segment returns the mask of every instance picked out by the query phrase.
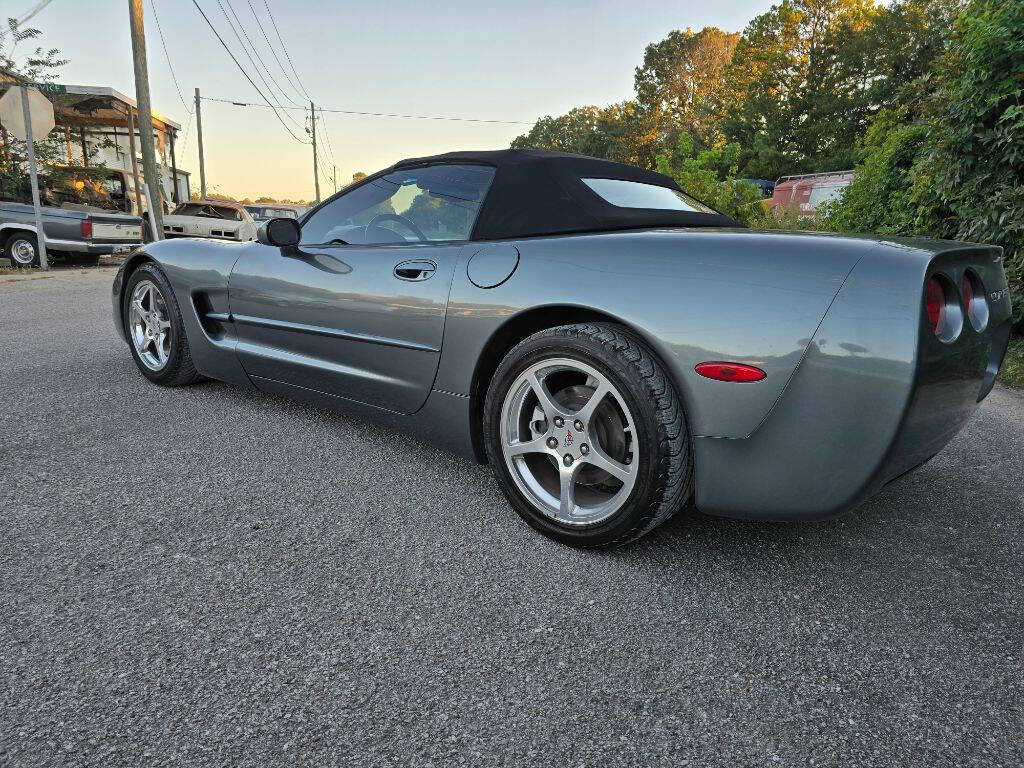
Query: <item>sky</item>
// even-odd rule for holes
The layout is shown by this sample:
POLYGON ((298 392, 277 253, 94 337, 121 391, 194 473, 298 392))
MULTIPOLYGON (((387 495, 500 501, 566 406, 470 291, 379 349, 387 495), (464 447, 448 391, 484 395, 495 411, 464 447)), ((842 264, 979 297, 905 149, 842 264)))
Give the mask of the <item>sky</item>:
MULTIPOLYGON (((310 0, 267 0, 298 77, 281 50, 263 0, 207 0, 197 0, 223 38, 263 91, 222 10, 236 13, 274 78, 297 105, 306 103, 302 88, 324 109, 518 121, 524 124, 480 123, 348 115, 325 112, 317 127, 322 159, 321 195, 333 192, 332 169, 341 188, 356 171, 372 173, 400 159, 454 150, 504 148, 540 116, 563 113, 575 105, 613 103, 633 96, 633 75, 647 44, 664 38, 671 30, 712 25, 740 32, 751 18, 772 6, 771 0, 717 0, 713 2, 660 2, 656 0, 592 0, 492 2, 485 0, 389 0, 385 2, 310 0), (275 60, 262 32, 270 39, 295 89, 275 60)), ((191 0, 143 0, 153 109, 183 125, 177 148, 179 166, 192 172, 192 187, 198 189, 198 163, 194 121, 188 116, 195 87, 205 96, 260 103, 260 96, 227 55, 191 0), (161 25, 171 65, 160 41, 156 18, 161 25)), ((235 197, 313 198, 312 149, 289 135, 270 109, 203 101, 202 110, 208 189, 235 197)), ((61 83, 112 87, 132 97, 135 92, 126 0, 53 0, 27 23, 42 30, 41 45, 58 48, 69 63, 57 77, 61 83)), ((0 17, 20 17, 39 0, 0 0, 0 17)), ((288 110, 296 125, 284 118, 294 134, 306 141, 304 112, 288 110)))

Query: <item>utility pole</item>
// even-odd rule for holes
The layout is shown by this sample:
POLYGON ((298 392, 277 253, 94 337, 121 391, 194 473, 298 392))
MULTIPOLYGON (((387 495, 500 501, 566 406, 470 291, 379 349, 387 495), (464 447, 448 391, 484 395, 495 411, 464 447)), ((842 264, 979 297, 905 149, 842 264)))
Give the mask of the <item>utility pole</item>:
POLYGON ((318 204, 321 200, 318 172, 318 165, 316 139, 316 122, 315 105, 311 100, 310 104, 311 110, 311 122, 312 130, 311 130, 313 154, 313 164, 315 188, 315 200, 318 204))
POLYGON ((161 240, 163 231, 162 218, 162 189, 157 168, 153 132, 144 29, 142 0, 128 0, 138 112, 138 122, 145 183, 151 196, 147 200, 147 206, 151 214, 155 226, 154 239, 161 240))
POLYGON ((195 89, 195 113, 197 129, 200 181, 200 193, 201 199, 206 199, 207 194, 203 142, 201 115, 201 103, 200 90, 197 86, 195 89))
POLYGON ((336 170, 336 166, 337 165, 333 166, 332 175, 332 181, 334 189, 334 193, 337 193, 336 170))
MULTIPOLYGON (((35 141, 32 131, 31 112, 28 91, 28 86, 21 86, 21 103, 26 136, 26 149, 30 173, 31 187, 39 263, 41 269, 45 270, 49 268, 48 262, 37 175, 37 164, 34 145, 35 141)), ((53 122, 51 118, 49 125, 53 122)))

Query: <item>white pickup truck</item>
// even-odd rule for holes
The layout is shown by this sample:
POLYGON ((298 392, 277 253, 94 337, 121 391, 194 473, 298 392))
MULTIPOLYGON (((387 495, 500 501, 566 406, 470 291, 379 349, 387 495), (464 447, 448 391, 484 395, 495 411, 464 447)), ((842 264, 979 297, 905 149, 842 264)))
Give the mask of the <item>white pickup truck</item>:
POLYGON ((256 239, 257 225, 249 213, 241 204, 223 200, 194 200, 179 204, 170 214, 163 217, 164 238, 185 237, 195 237, 239 241, 251 241, 256 239))

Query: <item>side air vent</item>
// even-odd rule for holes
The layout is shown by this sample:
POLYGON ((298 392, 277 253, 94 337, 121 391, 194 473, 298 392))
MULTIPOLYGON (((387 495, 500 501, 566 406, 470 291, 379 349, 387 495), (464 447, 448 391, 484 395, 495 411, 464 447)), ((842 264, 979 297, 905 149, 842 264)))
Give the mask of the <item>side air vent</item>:
POLYGON ((219 340, 225 337, 230 326, 230 316, 227 310, 226 294, 222 292, 215 292, 221 295, 215 296, 207 292, 197 291, 192 294, 193 303, 202 328, 209 337, 214 340, 219 340))

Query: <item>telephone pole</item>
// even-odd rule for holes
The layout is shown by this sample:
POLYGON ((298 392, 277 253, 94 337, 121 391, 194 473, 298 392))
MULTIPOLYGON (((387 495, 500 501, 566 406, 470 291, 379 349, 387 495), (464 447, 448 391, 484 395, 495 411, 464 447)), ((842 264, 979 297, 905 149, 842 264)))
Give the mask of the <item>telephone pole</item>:
POLYGON ((336 165, 335 164, 332 171, 332 181, 334 189, 334 193, 337 193, 336 169, 336 165))
POLYGON ((313 155, 313 165, 315 189, 315 200, 318 204, 321 198, 318 171, 317 146, 316 143, 316 122, 315 105, 311 100, 310 104, 311 110, 311 131, 313 155))
POLYGON ((200 180, 200 193, 201 199, 206 199, 206 181, 201 114, 201 103, 200 90, 197 86, 195 89, 195 115, 197 127, 198 149, 200 180))
POLYGON ((148 192, 147 206, 157 231, 153 233, 155 239, 161 239, 163 230, 162 219, 162 188, 157 168, 153 132, 144 29, 142 0, 128 0, 138 114, 138 124, 143 163, 144 177, 148 192))

